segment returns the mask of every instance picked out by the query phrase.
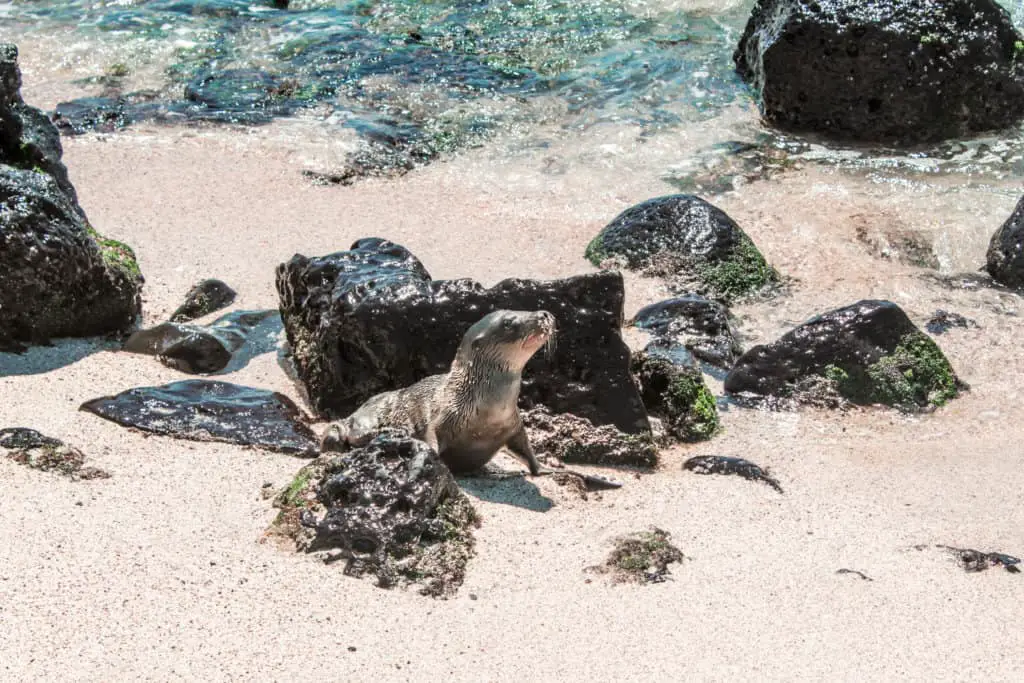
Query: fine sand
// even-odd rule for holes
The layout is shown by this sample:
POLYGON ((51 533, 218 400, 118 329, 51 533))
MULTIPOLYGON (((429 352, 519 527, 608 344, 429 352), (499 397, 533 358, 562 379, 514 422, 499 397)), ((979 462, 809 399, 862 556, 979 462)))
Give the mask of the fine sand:
MULTIPOLYGON (((1024 454, 1019 447, 1024 421, 1021 298, 1007 293, 950 291, 921 277, 924 270, 871 256, 855 238, 857 226, 914 227, 933 237, 945 270, 973 270, 982 264, 989 234, 1010 214, 1019 187, 935 179, 911 188, 808 167, 715 200, 743 226, 780 271, 797 279, 789 296, 737 308, 745 345, 768 341, 816 313, 865 298, 891 298, 920 325, 939 307, 976 319, 979 328, 952 331, 937 340, 972 391, 932 415, 910 418, 885 410, 770 412, 723 408, 724 433, 707 443, 669 449, 657 473, 624 479, 624 488, 581 500, 548 479, 466 485, 483 521, 465 582, 454 599, 440 601, 342 576, 341 568, 258 542, 275 512, 259 492, 265 481, 284 486, 303 461, 279 454, 141 435, 76 409, 86 399, 183 377, 149 357, 117 353, 113 344, 78 340, 0 357, 0 426, 29 426, 78 446, 113 478, 78 483, 0 460, 0 677, 4 680, 731 680, 1018 679, 1024 675, 1024 577, 996 569, 968 575, 946 554, 911 546, 936 543, 1024 554, 1024 454), (653 525, 668 530, 687 557, 664 584, 615 586, 584 568, 604 561, 616 536, 653 525), (697 453, 743 456, 774 471, 786 493, 734 477, 698 476, 681 470, 681 461, 697 453), (874 581, 835 572, 842 567, 862 571, 874 581)), ((635 202, 672 191, 657 175, 699 144, 728 135, 721 121, 641 144, 629 127, 596 127, 568 141, 553 132, 547 149, 499 145, 389 181, 370 180, 349 188, 312 186, 299 171, 332 162, 335 151, 298 121, 255 130, 146 128, 65 140, 65 159, 84 208, 99 231, 133 245, 145 276, 145 324, 165 320, 194 281, 221 277, 241 293, 235 308, 275 308, 274 267, 297 252, 313 256, 345 248, 362 236, 384 236, 412 249, 435 277, 473 277, 489 285, 505 277, 555 278, 593 270, 581 257, 586 244, 613 215, 635 202)), ((272 351, 222 379, 299 395, 272 351)), ((663 295, 657 283, 629 276, 627 314, 663 295)), ((752 112, 737 110, 735 125, 753 126, 752 112)))

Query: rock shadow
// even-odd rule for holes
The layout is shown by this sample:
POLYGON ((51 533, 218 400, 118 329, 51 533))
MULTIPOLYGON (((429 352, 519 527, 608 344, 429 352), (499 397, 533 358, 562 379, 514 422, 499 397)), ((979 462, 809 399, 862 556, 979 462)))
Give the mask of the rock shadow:
POLYGON ((98 352, 119 350, 120 346, 118 342, 102 337, 90 338, 63 338, 46 345, 32 345, 20 352, 0 352, 0 377, 33 375, 46 373, 64 367, 72 365, 98 352))
POLYGON ((484 472, 478 474, 457 477, 456 481, 466 493, 483 501, 518 507, 536 512, 546 512, 554 507, 554 503, 540 492, 536 485, 522 476, 507 474, 500 475, 484 472))

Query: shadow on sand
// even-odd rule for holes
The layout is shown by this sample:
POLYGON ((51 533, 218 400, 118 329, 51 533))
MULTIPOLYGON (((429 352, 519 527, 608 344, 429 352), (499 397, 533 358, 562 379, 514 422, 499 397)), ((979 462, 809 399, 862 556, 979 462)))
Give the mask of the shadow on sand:
POLYGON ((524 476, 512 474, 497 474, 484 472, 476 475, 458 477, 457 482, 466 493, 483 501, 514 506, 537 512, 545 512, 551 509, 554 505, 550 499, 542 495, 536 485, 529 481, 524 476))

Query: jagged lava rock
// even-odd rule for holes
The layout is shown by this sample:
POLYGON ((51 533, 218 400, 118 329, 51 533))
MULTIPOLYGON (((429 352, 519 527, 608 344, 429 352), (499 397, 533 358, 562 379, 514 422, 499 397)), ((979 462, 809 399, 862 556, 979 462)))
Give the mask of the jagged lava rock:
POLYGON ((229 285, 218 279, 205 279, 196 284, 186 293, 185 300, 174 312, 169 318, 169 322, 187 322, 204 316, 227 307, 235 301, 237 294, 229 285))
POLYGON ((682 345, 696 357, 713 365, 727 369, 731 367, 742 350, 736 340, 728 310, 723 304, 695 295, 686 295, 651 304, 640 309, 631 321, 631 325, 649 332, 658 338, 668 340, 682 345))
POLYGON ((918 410, 942 405, 966 389, 937 345, 914 325, 900 307, 889 301, 865 300, 852 305, 831 311, 811 319, 788 333, 772 344, 755 346, 742 355, 724 382, 728 393, 789 397, 800 381, 817 376, 832 382, 835 391, 849 401, 860 404, 880 403, 908 410, 918 410))
POLYGON ((758 0, 733 57, 739 74, 754 87, 763 118, 776 127, 799 132, 819 132, 832 138, 906 145, 961 136, 1012 125, 1024 115, 1024 43, 1006 11, 992 0, 758 0))
POLYGON ((295 478, 274 501, 280 512, 269 531, 292 538, 297 549, 307 552, 334 551, 347 560, 345 573, 356 577, 372 571, 382 588, 417 582, 424 594, 440 597, 452 595, 462 582, 474 543, 472 529, 478 522, 477 515, 442 460, 425 443, 394 431, 385 431, 367 445, 340 455, 324 454, 299 471, 295 478))
POLYGON ((0 347, 20 342, 43 343, 54 337, 95 335, 113 332, 126 332, 133 326, 140 311, 142 278, 129 247, 117 242, 101 238, 91 229, 80 210, 52 177, 43 173, 0 165, 0 347))
POLYGON ((531 445, 539 458, 552 457, 565 462, 598 465, 627 466, 646 468, 656 467, 658 462, 658 449, 650 433, 626 434, 611 425, 596 427, 586 419, 568 413, 554 414, 543 406, 537 406, 521 413, 522 420, 530 439, 531 445))
POLYGON ((634 354, 632 360, 632 370, 640 385, 642 400, 650 412, 664 419, 668 433, 682 441, 693 442, 710 439, 719 429, 719 421, 715 398, 708 388, 699 369, 680 360, 688 360, 654 345, 650 345, 645 349, 634 354))
POLYGON ((447 372, 466 329, 493 310, 549 310, 558 320, 557 346, 553 356, 537 353, 525 367, 519 404, 525 409, 541 403, 555 412, 569 412, 585 417, 596 425, 611 424, 628 433, 649 431, 649 423, 629 368, 629 351, 620 334, 623 317, 624 285, 619 273, 598 273, 551 281, 508 279, 488 289, 471 280, 433 281, 422 264, 405 248, 380 238, 359 239, 350 250, 316 258, 297 255, 276 269, 281 315, 298 372, 316 412, 333 418, 346 416, 376 393, 408 386, 429 375, 447 372))
POLYGON ((987 254, 987 272, 998 282, 1009 287, 1024 288, 1024 196, 1019 201, 1013 213, 992 237, 987 254))
POLYGON ((621 259, 629 269, 644 269, 651 273, 670 277, 677 289, 684 289, 722 298, 729 299, 754 292, 778 280, 778 273, 769 265, 748 236, 726 213, 702 199, 693 195, 677 194, 650 199, 623 211, 592 240, 586 250, 586 258, 599 267, 606 259, 621 259))
POLYGON ((129 389, 116 395, 97 398, 83 403, 80 408, 123 426, 181 439, 232 443, 311 458, 318 454, 317 439, 300 410, 287 396, 276 392, 218 381, 186 380, 164 385, 129 389))
POLYGON ((0 428, 0 449, 6 450, 6 457, 31 468, 47 472, 55 472, 75 480, 102 479, 109 478, 110 474, 102 469, 85 466, 85 456, 80 450, 69 445, 58 439, 44 435, 35 430, 27 428, 0 428))

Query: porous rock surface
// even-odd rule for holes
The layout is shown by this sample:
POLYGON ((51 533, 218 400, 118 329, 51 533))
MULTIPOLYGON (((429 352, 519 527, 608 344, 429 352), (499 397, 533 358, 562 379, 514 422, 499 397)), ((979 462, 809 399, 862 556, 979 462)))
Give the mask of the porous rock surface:
POLYGON ((818 132, 834 139, 905 145, 965 136, 974 132, 1002 128, 1016 123, 1024 114, 1024 45, 1007 12, 994 0, 758 0, 734 55, 738 73, 753 86, 763 118, 774 126, 796 132, 818 132))
POLYGON ((919 410, 941 405, 958 395, 966 386, 957 377, 948 361, 934 342, 914 325, 901 308, 892 302, 877 300, 864 300, 852 305, 819 315, 794 329, 772 344, 755 346, 743 354, 725 380, 725 391, 734 394, 788 397, 794 395, 800 383, 818 377, 830 383, 833 390, 851 402, 862 404, 880 403, 908 410, 919 410))
POLYGON ((0 44, 0 350, 20 350, 22 342, 43 343, 54 337, 96 335, 129 330, 140 312, 142 278, 132 252, 126 245, 100 237, 90 226, 60 161, 61 149, 58 133, 43 113, 22 102, 16 47, 0 44))
POLYGON ((299 471, 291 483, 274 500, 280 511, 268 533, 293 539, 296 549, 307 552, 326 551, 345 561, 345 573, 352 576, 375 575, 381 587, 418 583, 421 593, 441 598, 454 594, 464 578, 466 565, 473 553, 473 528, 478 522, 477 515, 445 465, 427 444, 391 429, 378 435, 368 445, 342 454, 326 453, 299 471))
POLYGON ((551 281, 508 279, 488 289, 471 280, 432 280, 424 266, 404 247, 376 237, 359 240, 349 250, 313 259, 298 254, 276 269, 280 311, 297 370, 316 412, 332 418, 347 416, 374 394, 411 385, 430 374, 447 373, 466 329, 495 309, 546 310, 556 317, 558 328, 555 353, 537 353, 524 369, 520 404, 525 409, 541 403, 556 413, 569 412, 587 418, 596 425, 612 424, 628 434, 649 431, 649 423, 629 368, 629 351, 620 334, 623 317, 624 285, 618 273, 598 273, 551 281))
POLYGON ((648 332, 666 342, 680 344, 699 359, 722 368, 731 368, 741 351, 731 324, 729 311, 723 304, 695 295, 687 295, 654 303, 641 308, 631 321, 632 325, 648 332))
POLYGON ((632 368, 640 386, 642 399, 646 408, 653 414, 663 418, 667 433, 684 442, 694 442, 708 440, 719 430, 719 420, 715 398, 707 386, 699 369, 691 363, 691 359, 653 344, 633 355, 632 368))
POLYGON ((752 293, 778 280, 778 273, 769 265, 748 236, 731 217, 717 207, 694 195, 676 194, 650 199, 627 209, 614 218, 591 242, 586 249, 586 257, 594 264, 599 266, 608 260, 619 260, 628 268, 666 277, 674 290, 694 292, 725 299, 730 299, 752 293))

